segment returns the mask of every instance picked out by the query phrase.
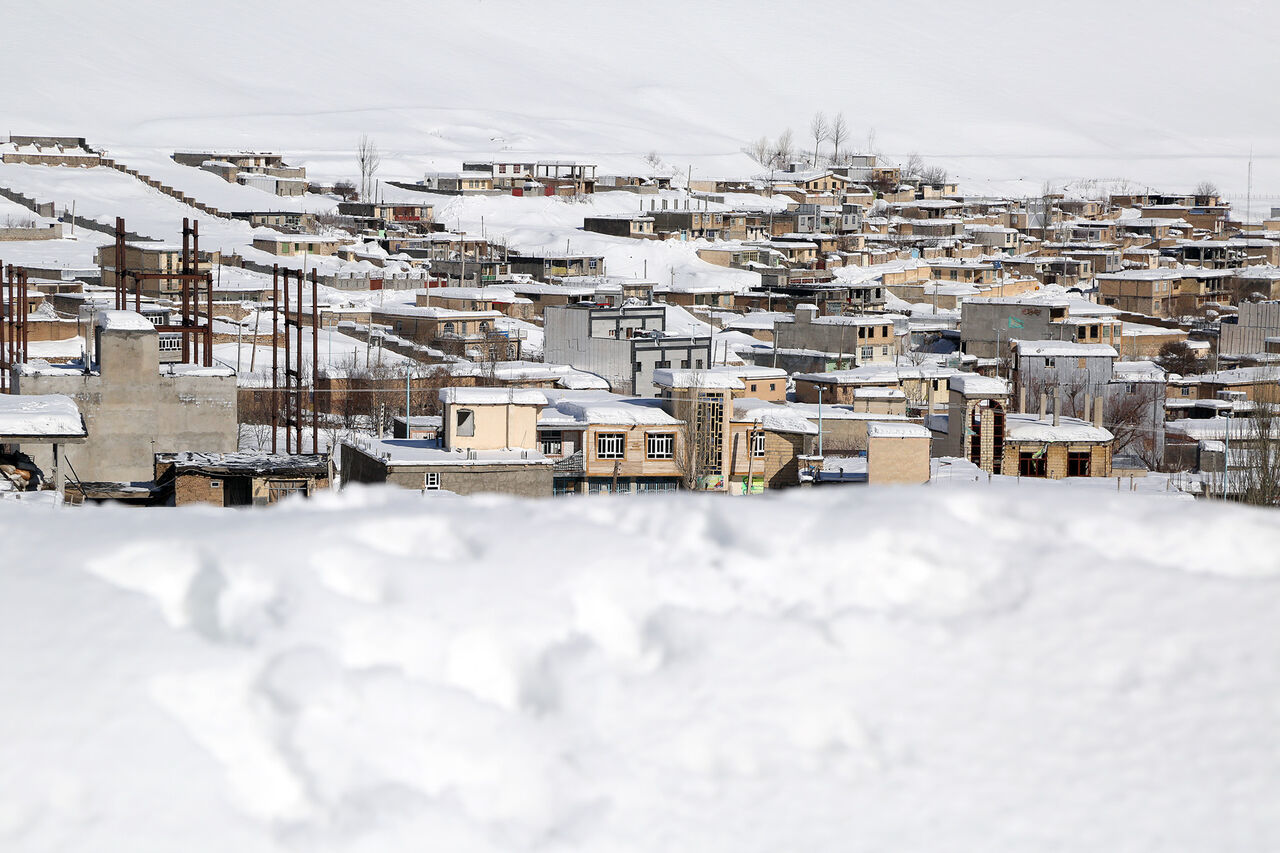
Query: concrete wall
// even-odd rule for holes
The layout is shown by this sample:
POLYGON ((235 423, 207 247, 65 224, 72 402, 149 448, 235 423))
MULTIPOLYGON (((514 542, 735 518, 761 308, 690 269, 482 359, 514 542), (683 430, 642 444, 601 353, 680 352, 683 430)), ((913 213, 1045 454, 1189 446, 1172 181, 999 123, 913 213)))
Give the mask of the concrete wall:
POLYGON ((930 481, 930 464, 931 438, 927 436, 905 438, 877 436, 868 439, 868 483, 873 485, 880 484, 922 484, 930 481))
MULTIPOLYGON (((88 431, 87 443, 65 447, 64 454, 79 481, 152 481, 155 452, 235 452, 238 442, 236 376, 160 375, 156 331, 140 331, 109 331, 102 333, 97 373, 60 372, 56 375, 15 375, 16 394, 66 394, 74 399, 84 415, 88 431)), ((43 469, 52 464, 50 448, 46 444, 22 447, 43 469)))

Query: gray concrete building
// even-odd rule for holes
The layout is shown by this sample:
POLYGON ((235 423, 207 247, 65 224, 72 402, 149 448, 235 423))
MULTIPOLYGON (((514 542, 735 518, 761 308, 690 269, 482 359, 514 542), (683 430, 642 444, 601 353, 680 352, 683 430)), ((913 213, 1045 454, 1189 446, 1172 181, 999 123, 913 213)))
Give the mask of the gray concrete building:
POLYGON ((1103 344, 1087 344, 1053 340, 1017 340, 1014 344, 1013 374, 1016 394, 1020 397, 1025 393, 1029 405, 1034 405, 1040 393, 1047 393, 1052 397, 1056 390, 1065 396, 1091 395, 1100 396, 1112 378, 1114 364, 1119 355, 1113 347, 1103 344))
POLYGON ((1237 317, 1223 317, 1220 329, 1219 353, 1223 355, 1242 355, 1266 352, 1266 338, 1280 336, 1280 300, 1240 304, 1237 317))
POLYGON ((963 352, 981 358, 996 358, 1007 354, 1010 339, 1037 340, 1050 340, 1060 336, 1051 330, 1050 323, 1067 318, 1070 302, 1066 299, 1056 300, 1041 298, 1000 297, 968 300, 961 303, 961 347, 963 352))
MULTIPOLYGON (((130 311, 102 311, 95 318, 94 353, 88 364, 51 365, 34 363, 16 365, 12 371, 13 392, 22 395, 63 394, 76 401, 89 428, 86 442, 66 448, 67 474, 82 482, 150 482, 154 477, 154 454, 190 451, 221 453, 236 451, 238 442, 236 376, 231 368, 170 364, 160 365, 159 335, 149 319, 130 311)), ((48 445, 22 447, 42 469, 53 463, 48 445)))
POLYGON ((615 393, 654 397, 659 393, 653 381, 654 370, 664 368, 701 370, 712 366, 711 338, 665 333, 665 307, 661 305, 599 307, 592 305, 548 306, 544 312, 544 360, 549 363, 566 364, 604 378, 615 393))

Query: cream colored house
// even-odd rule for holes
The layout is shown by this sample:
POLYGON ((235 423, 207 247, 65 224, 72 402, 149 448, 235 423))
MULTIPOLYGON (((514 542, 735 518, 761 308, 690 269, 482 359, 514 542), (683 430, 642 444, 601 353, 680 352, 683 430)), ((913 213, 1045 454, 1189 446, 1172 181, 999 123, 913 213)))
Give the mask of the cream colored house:
POLYGON ((510 449, 534 449, 538 447, 537 425, 540 408, 547 405, 547 397, 538 390, 511 388, 469 388, 452 387, 440 389, 439 396, 443 410, 443 436, 445 449, 491 450, 510 449))

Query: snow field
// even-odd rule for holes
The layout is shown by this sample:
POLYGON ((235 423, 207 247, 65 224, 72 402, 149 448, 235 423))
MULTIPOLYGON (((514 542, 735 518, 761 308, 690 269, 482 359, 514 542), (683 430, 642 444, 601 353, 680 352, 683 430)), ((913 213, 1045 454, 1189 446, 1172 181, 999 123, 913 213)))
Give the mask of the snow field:
POLYGON ((60 514, 22 506, 0 519, 0 534, 43 541, 42 560, 16 563, 0 577, 0 676, 23 701, 0 706, 0 842, 8 849, 368 850, 420 850, 424 839, 453 850, 1028 850, 1270 849, 1280 841, 1274 732, 1280 701, 1277 637, 1280 529, 1272 514, 1152 498, 1023 486, 817 491, 742 502, 714 496, 531 502, 359 489, 252 514, 175 510, 160 529, 153 514, 101 508, 77 513, 77 537, 53 536, 60 514))

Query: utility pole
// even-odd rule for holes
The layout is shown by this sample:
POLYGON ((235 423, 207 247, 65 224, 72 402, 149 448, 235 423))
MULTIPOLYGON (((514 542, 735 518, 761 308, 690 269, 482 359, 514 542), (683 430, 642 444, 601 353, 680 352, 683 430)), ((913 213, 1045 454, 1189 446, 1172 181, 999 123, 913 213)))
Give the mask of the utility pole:
POLYGON ((818 394, 818 425, 819 429, 818 444, 818 455, 820 460, 824 459, 823 444, 823 431, 822 398, 823 390, 820 385, 817 390, 818 394))
POLYGON ((1226 428, 1224 445, 1223 468, 1223 479, 1221 493, 1222 500, 1226 501, 1228 492, 1227 483, 1229 464, 1230 435, 1231 425, 1232 410, 1228 409, 1226 413, 1226 428))

